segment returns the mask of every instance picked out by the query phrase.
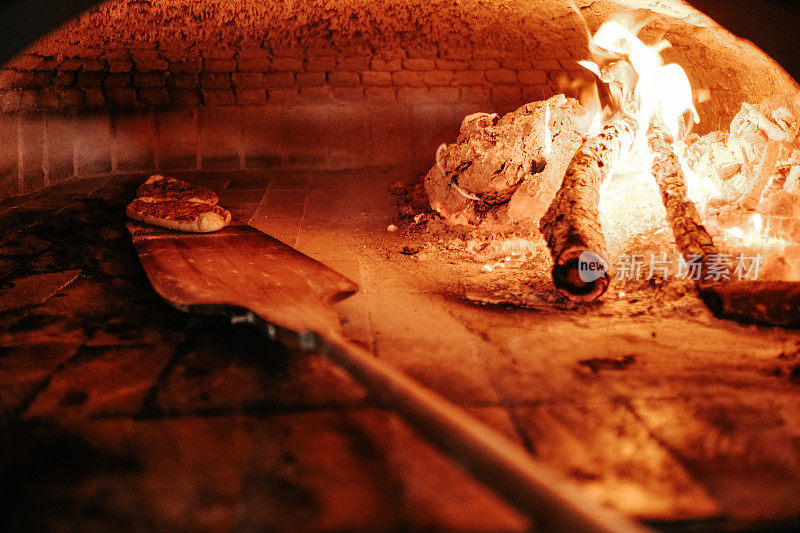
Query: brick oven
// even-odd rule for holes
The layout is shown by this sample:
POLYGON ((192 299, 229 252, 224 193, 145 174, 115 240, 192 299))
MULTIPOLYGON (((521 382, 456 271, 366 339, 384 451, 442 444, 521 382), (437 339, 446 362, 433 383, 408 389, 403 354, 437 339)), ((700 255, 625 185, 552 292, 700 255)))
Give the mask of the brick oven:
MULTIPOLYGON (((21 27, 11 33, 0 75, 0 493, 11 529, 370 531, 525 531, 538 525, 474 479, 322 355, 276 344, 248 325, 178 312, 159 298, 147 280, 125 225, 125 206, 150 174, 170 175, 213 190, 238 224, 255 227, 338 271, 360 286, 358 294, 334 305, 344 336, 486 423, 561 476, 580 496, 657 530, 792 530, 800 521, 800 337, 794 329, 718 319, 703 303, 692 283, 615 279, 601 303, 577 304, 552 288, 551 260, 535 225, 487 225, 450 217, 426 196, 422 177, 436 169, 438 146, 456 143, 464 131, 464 118, 479 112, 502 116, 559 94, 578 99, 595 76, 577 62, 591 56, 587 33, 622 10, 647 19, 641 40, 669 39, 663 58, 684 67, 699 115, 694 146, 717 146, 747 105, 775 101, 796 114, 798 85, 773 59, 681 0, 528 1, 316 0, 109 0, 33 14, 19 1, 7 8, 21 27)), ((764 270, 773 282, 797 279, 800 209, 764 215, 789 243, 769 256, 764 270)), ((664 222, 637 231, 635 246, 648 254, 673 242, 664 222)))

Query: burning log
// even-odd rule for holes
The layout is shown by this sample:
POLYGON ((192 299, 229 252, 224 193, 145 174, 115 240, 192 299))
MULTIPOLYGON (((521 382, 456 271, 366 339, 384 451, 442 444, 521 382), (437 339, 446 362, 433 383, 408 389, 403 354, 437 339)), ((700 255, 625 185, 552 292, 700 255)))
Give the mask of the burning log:
MULTIPOLYGON (((715 316, 740 322, 772 326, 795 327, 800 325, 800 282, 762 281, 743 281, 707 282, 709 257, 721 258, 712 240, 702 223, 694 203, 688 199, 686 185, 679 161, 672 147, 672 140, 668 132, 660 126, 652 124, 648 132, 648 143, 654 155, 652 170, 658 184, 678 249, 688 260, 688 256, 699 256, 701 261, 700 275, 696 282, 700 297, 715 316)), ((771 176, 781 143, 769 140, 757 174, 757 183, 761 184, 752 201, 759 199, 765 182, 764 176, 771 176)))
POLYGON ((690 257, 699 257, 702 265, 700 272, 700 281, 706 276, 706 266, 709 256, 717 253, 711 237, 702 223, 699 213, 695 205, 688 197, 688 192, 680 162, 673 148, 673 140, 669 132, 662 126, 651 122, 647 137, 649 146, 653 154, 652 171, 659 188, 669 223, 672 229, 677 248, 688 262, 690 257))
POLYGON ((579 148, 568 166, 561 186, 549 208, 540 221, 540 228, 554 261, 552 277, 556 288, 567 297, 577 302, 591 302, 604 293, 608 286, 611 276, 606 258, 606 242, 601 230, 598 210, 600 185, 609 177, 615 165, 626 156, 635 138, 637 126, 635 119, 627 115, 619 115, 606 124, 599 134, 588 137, 579 148))

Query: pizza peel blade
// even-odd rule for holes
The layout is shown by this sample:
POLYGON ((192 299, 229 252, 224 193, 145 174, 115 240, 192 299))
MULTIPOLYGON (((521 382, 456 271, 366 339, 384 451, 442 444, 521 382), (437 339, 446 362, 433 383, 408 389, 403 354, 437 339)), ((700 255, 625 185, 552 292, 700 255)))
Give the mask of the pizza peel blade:
POLYGON ((460 463, 479 480, 546 529, 582 532, 645 532, 647 528, 587 498, 555 472, 533 460, 526 450, 437 394, 343 337, 339 331, 339 321, 330 304, 354 294, 359 286, 332 269, 250 226, 230 226, 214 233, 200 234, 183 233, 130 222, 128 228, 144 269, 155 291, 172 306, 184 312, 225 315, 235 322, 247 322, 261 328, 273 339, 324 354, 344 368, 369 391, 374 398, 400 415, 431 442, 460 463))
POLYGON ((355 293, 359 289, 356 284, 328 267, 250 226, 234 225, 212 233, 183 233, 136 223, 127 223, 133 242, 145 271, 156 292, 171 305, 185 312, 201 314, 218 314, 240 318, 249 312, 278 327, 295 332, 335 329, 339 319, 329 305, 355 293))

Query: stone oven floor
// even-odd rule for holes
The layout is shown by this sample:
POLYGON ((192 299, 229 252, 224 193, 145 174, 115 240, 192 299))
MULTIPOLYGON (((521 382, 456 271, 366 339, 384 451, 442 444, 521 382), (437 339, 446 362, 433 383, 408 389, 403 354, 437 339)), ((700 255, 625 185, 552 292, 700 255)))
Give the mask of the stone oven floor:
MULTIPOLYGON (((124 207, 145 175, 82 180, 0 203, 0 493, 11 529, 242 530, 384 531, 389 530, 520 531, 531 525, 422 441, 393 415, 379 408, 347 375, 319 356, 290 352, 267 342, 250 328, 179 314, 158 299, 144 276, 124 226, 124 207)), ((532 309, 476 304, 464 292, 480 282, 480 267, 410 254, 403 233, 385 231, 397 218, 397 199, 388 191, 394 182, 414 177, 408 168, 377 168, 354 171, 273 171, 181 175, 215 189, 238 221, 252 224, 351 277, 362 291, 338 305, 346 334, 527 447, 538 459, 563 473, 592 496, 668 530, 687 526, 713 530, 733 528, 789 529, 800 524, 800 333, 744 326, 713 319, 703 310, 671 314, 656 305, 626 307, 616 300, 585 313, 568 308, 532 309)))

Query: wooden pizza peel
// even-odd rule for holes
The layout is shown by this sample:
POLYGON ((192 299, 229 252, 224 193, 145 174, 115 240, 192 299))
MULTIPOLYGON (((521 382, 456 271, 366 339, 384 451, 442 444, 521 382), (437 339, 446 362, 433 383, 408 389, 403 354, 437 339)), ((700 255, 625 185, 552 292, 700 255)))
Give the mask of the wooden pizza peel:
POLYGON ((283 343, 324 354, 347 371, 368 390, 375 399, 400 415, 423 436, 457 461, 478 479, 536 522, 536 527, 557 531, 612 532, 640 532, 648 529, 583 496, 554 472, 533 460, 526 450, 432 391, 424 387, 364 349, 346 340, 339 331, 339 320, 330 305, 355 293, 358 289, 356 284, 331 269, 285 244, 249 226, 231 226, 217 232, 205 234, 187 234, 129 222, 128 227, 143 267, 156 292, 171 306, 188 313, 225 315, 233 322, 246 322, 260 328, 270 337, 283 343))

